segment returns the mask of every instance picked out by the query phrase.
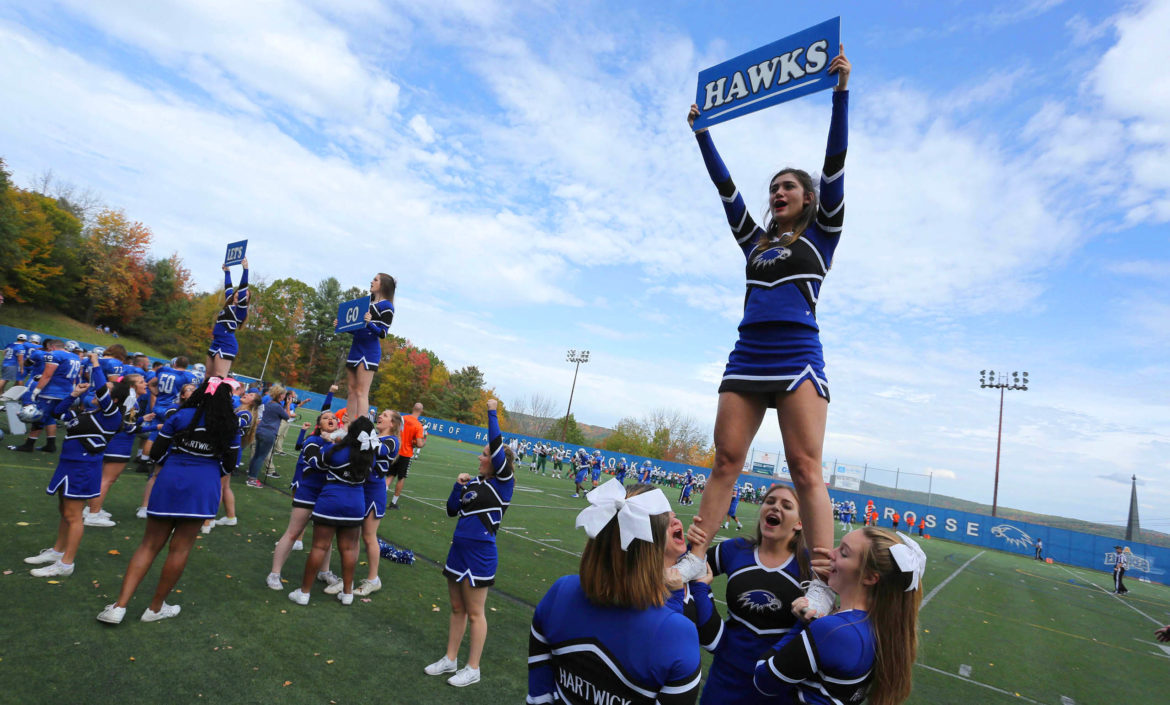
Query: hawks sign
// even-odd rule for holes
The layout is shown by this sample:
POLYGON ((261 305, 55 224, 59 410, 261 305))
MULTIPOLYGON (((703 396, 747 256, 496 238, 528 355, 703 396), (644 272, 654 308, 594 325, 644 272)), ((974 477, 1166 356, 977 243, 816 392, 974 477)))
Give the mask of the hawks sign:
POLYGON ((693 125, 695 129, 703 128, 817 91, 831 88, 837 84, 836 76, 827 72, 831 60, 840 50, 840 16, 830 20, 782 39, 700 72, 696 100, 702 112, 693 125))

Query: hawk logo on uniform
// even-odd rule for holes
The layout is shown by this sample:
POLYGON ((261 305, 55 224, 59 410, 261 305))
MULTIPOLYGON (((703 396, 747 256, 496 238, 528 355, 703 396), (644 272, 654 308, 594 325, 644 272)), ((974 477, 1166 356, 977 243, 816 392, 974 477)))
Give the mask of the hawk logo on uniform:
POLYGON ((992 535, 1003 539, 1011 545, 1021 547, 1034 545, 1032 537, 1022 530, 1015 526, 1004 524, 991 528, 992 535))
POLYGON ((467 505, 474 501, 477 496, 477 491, 471 490, 464 493, 460 501, 462 505, 467 505))
POLYGON ((738 598, 739 605, 751 612, 756 613, 763 613, 767 611, 775 612, 783 609, 783 603, 770 591, 758 589, 754 589, 740 594, 738 598))
POLYGON ((793 254, 789 248, 781 246, 775 246, 762 251, 753 258, 753 266, 769 266, 787 259, 793 254))

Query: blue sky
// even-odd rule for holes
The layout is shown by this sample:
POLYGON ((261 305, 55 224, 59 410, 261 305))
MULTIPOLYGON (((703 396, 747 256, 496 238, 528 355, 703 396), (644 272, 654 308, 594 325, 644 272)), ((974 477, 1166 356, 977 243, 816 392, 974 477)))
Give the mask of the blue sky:
MULTIPOLYGON (((1125 521, 1129 474, 1139 475, 1144 523, 1170 529, 1168 366, 1170 165, 1170 0, 1118 4, 1081 2, 725 3, 537 3, 272 0, 266 3, 67 1, 0 5, 0 151, 20 184, 45 171, 94 190, 155 230, 157 254, 180 251, 203 288, 215 287, 224 243, 246 237, 256 275, 364 284, 375 270, 400 278, 396 333, 434 350, 454 367, 477 363, 506 402, 540 392, 563 405, 571 378, 566 348, 591 349, 573 404, 578 419, 604 426, 666 406, 713 424, 718 379, 732 345, 743 293, 743 266, 684 120, 699 70, 840 13, 846 50, 853 63, 846 227, 818 307, 832 392, 825 459, 934 475, 934 491, 990 501, 998 398, 977 385, 979 369, 1029 370, 1033 386, 1006 399, 1000 504, 1097 520, 1125 521)), ((717 126, 711 131, 753 212, 761 213, 768 176, 780 165, 819 168, 828 120, 828 95, 821 93, 717 126)), ((755 447, 775 451, 781 446, 775 419, 767 420, 755 447)))

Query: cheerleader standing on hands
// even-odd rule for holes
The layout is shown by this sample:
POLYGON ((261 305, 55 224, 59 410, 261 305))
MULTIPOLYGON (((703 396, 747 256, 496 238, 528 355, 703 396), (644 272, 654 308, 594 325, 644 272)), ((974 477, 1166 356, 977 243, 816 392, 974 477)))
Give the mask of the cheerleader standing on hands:
MULTIPOLYGON (((815 312, 821 285, 831 265, 843 221, 843 171, 847 142, 848 79, 852 68, 842 48, 827 70, 838 75, 819 196, 810 176, 804 171, 785 167, 770 180, 769 209, 763 227, 756 225, 705 128, 695 133, 708 171, 721 196, 730 227, 747 261, 747 294, 737 342, 726 367, 720 388, 715 430, 716 455, 711 480, 699 509, 705 526, 714 529, 725 514, 748 449, 769 407, 776 407, 786 456, 802 511, 808 544, 828 549, 834 540, 831 504, 820 473, 829 394, 815 312)), ((818 610, 828 613, 834 599, 821 580, 814 580, 808 594, 818 610)), ((692 104, 688 119, 692 125, 700 110, 692 104)), ((691 549, 698 557, 706 547, 699 545, 691 549)))
POLYGON ((387 336, 395 311, 393 302, 397 281, 388 274, 378 273, 370 284, 370 306, 364 317, 365 327, 352 331, 353 341, 346 361, 347 375, 347 404, 348 416, 352 419, 366 416, 369 408, 368 396, 373 377, 379 366, 381 357, 380 341, 387 336))
POLYGON ((487 633, 485 607, 487 588, 493 584, 498 564, 496 536, 514 491, 514 458, 511 448, 503 443, 497 416, 498 401, 490 398, 487 402, 489 443, 479 456, 479 475, 473 479, 466 472, 459 475, 447 502, 447 514, 452 517, 459 517, 443 571, 447 579, 451 608, 447 649, 444 657, 424 668, 428 676, 456 672, 447 682, 459 688, 480 681, 480 661, 487 633), (469 652, 466 667, 457 670, 458 651, 469 622, 471 631, 469 652))
MULTIPOLYGON (((30 564, 50 564, 30 571, 36 577, 68 576, 73 573, 75 556, 84 533, 83 510, 86 500, 99 496, 101 490, 103 457, 107 444, 123 423, 123 405, 133 389, 144 390, 145 383, 140 376, 133 376, 108 387, 104 373, 95 365, 92 377, 98 406, 96 410, 83 411, 72 404, 90 388, 90 384, 77 384, 69 396, 59 401, 54 411, 66 428, 65 438, 57 468, 46 490, 47 494, 57 494, 60 517, 56 541, 53 546, 24 561, 30 564)), ((91 359, 96 362, 97 356, 91 354, 91 359)))
POLYGON ((237 420, 232 409, 232 381, 212 376, 165 422, 152 451, 152 459, 160 467, 147 509, 147 522, 143 539, 130 560, 117 600, 97 616, 100 621, 117 624, 123 620, 128 603, 156 557, 169 541, 170 547, 151 603, 142 616, 142 621, 155 621, 177 616, 181 607, 167 604, 165 600, 182 574, 202 521, 216 516, 220 499, 220 476, 231 473, 236 466, 240 438, 237 420))
POLYGON ((223 309, 217 316, 213 330, 213 339, 209 348, 206 374, 210 377, 226 377, 239 350, 235 332, 245 321, 248 314, 248 305, 250 300, 248 288, 248 261, 245 257, 242 261, 243 270, 238 290, 232 288, 230 269, 226 264, 222 267, 225 277, 225 301, 223 309))
POLYGON ((819 616, 804 597, 794 601, 792 610, 801 620, 772 650, 761 657, 755 668, 755 684, 760 693, 775 694, 794 688, 793 700, 818 705, 867 701, 872 705, 896 705, 906 700, 912 690, 912 669, 917 653, 917 615, 922 597, 926 556, 916 542, 904 533, 869 527, 845 534, 836 550, 815 549, 829 560, 828 584, 840 597, 840 609, 827 616, 819 616))
POLYGON ((578 515, 576 526, 584 527, 589 538, 581 557, 579 574, 559 578, 536 607, 530 632, 528 703, 568 703, 619 702, 637 705, 694 703, 700 689, 700 642, 694 623, 667 603, 669 593, 663 576, 668 544, 679 556, 685 551, 681 524, 673 517, 668 500, 660 489, 638 484, 626 490, 614 479, 588 494, 589 507, 578 515))

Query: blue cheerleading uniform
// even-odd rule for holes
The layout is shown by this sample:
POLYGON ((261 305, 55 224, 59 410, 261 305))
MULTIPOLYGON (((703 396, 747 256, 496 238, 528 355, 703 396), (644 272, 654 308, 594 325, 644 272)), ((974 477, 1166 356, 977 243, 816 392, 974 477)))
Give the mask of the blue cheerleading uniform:
POLYGON ((583 705, 597 703, 639 705, 684 705, 695 702, 701 679, 699 641, 695 625, 671 606, 640 609, 594 605, 586 596, 577 574, 558 578, 535 609, 530 632, 528 667, 528 704, 561 703, 568 705, 583 705))
POLYGON ((144 425, 141 417, 148 412, 146 408, 147 398, 139 397, 136 402, 137 412, 133 421, 124 420, 121 426, 109 441, 106 447, 103 462, 120 463, 129 462, 132 456, 132 451, 136 436, 142 429, 144 425))
POLYGON ((719 642, 723 631, 723 623, 715 607, 710 587, 707 583, 696 580, 686 584, 681 588, 672 592, 666 604, 686 617, 696 626, 700 646, 708 651, 713 651, 719 642))
MULTIPOLYGON (((295 447, 299 454, 290 487, 293 492, 293 506, 312 509, 324 485, 324 474, 320 472, 309 472, 309 459, 318 454, 326 443, 325 439, 319 435, 313 434, 306 436, 306 429, 302 428, 298 435, 295 447)), ((324 400, 321 409, 322 413, 329 411, 334 397, 333 392, 328 392, 324 400)))
POLYGON ((761 656, 755 667, 755 685, 759 693, 770 695, 794 692, 793 701, 815 705, 838 705, 842 703, 858 703, 865 699, 872 678, 876 649, 876 639, 866 612, 861 610, 848 610, 819 618, 807 624, 802 623, 794 628, 769 651, 761 656))
POLYGON ((244 268, 242 273, 238 291, 237 304, 230 303, 232 294, 237 292, 232 287, 230 271, 225 271, 225 300, 224 307, 217 316, 213 330, 213 339, 208 351, 209 357, 219 357, 225 360, 234 360, 238 352, 238 344, 234 333, 246 320, 248 313, 248 269, 244 268))
POLYGON ((47 494, 60 494, 69 499, 87 499, 99 496, 101 487, 103 457, 107 444, 122 424, 122 410, 110 394, 104 374, 96 369, 93 384, 100 387, 101 392, 97 397, 98 409, 84 411, 73 405, 73 397, 58 400, 54 413, 66 428, 66 433, 57 467, 46 489, 47 494))
POLYGON ((725 705, 745 705, 761 702, 761 697, 753 684, 756 661, 795 626, 797 621, 791 612, 791 603, 805 593, 800 587, 799 565, 794 555, 780 567, 770 569, 760 563, 755 545, 742 537, 720 542, 708 550, 707 559, 714 575, 728 574, 726 593, 728 613, 723 630, 714 649, 714 657, 703 692, 702 703, 725 705))
POLYGON ((364 485, 370 473, 370 468, 359 468, 353 465, 353 452, 348 446, 328 444, 320 453, 309 460, 309 468, 324 472, 325 482, 313 506, 312 519, 317 523, 340 527, 352 527, 361 525, 366 513, 364 485))
POLYGON ((379 367, 381 356, 380 340, 385 338, 388 334, 395 312, 393 304, 388 299, 370 303, 368 311, 372 319, 362 327, 351 332, 353 338, 350 350, 347 356, 346 366, 356 370, 360 365, 368 370, 376 371, 379 367))
POLYGON ((160 468, 146 508, 148 516, 163 519, 211 519, 216 517, 221 497, 220 476, 232 474, 236 466, 240 445, 240 434, 238 428, 232 428, 232 437, 221 455, 217 455, 211 450, 222 444, 222 439, 215 439, 203 425, 197 407, 181 408, 166 419, 151 452, 151 458, 160 468))
POLYGON ((811 380, 818 394, 828 401, 829 392, 815 311, 822 283, 832 264, 832 257, 840 236, 844 212, 843 170, 847 148, 848 91, 834 91, 826 154, 820 181, 818 210, 813 223, 793 242, 785 246, 771 239, 753 219, 707 131, 695 133, 708 171, 721 197, 730 228, 746 259, 746 290, 738 340, 726 366, 719 390, 768 395, 768 405, 775 405, 775 394, 792 391, 806 380, 811 380))
POLYGON ((479 475, 463 485, 455 483, 446 505, 448 516, 458 518, 451 545, 443 570, 444 576, 456 582, 469 581, 470 587, 485 587, 494 584, 498 561, 496 535, 514 492, 515 478, 507 463, 507 458, 495 410, 488 410, 489 451, 494 474, 490 479, 479 475))
POLYGON ((381 444, 369 477, 363 486, 367 516, 372 513, 375 518, 380 519, 384 517, 386 509, 387 495, 386 478, 390 471, 391 464, 397 458, 400 439, 394 435, 380 437, 381 444))

